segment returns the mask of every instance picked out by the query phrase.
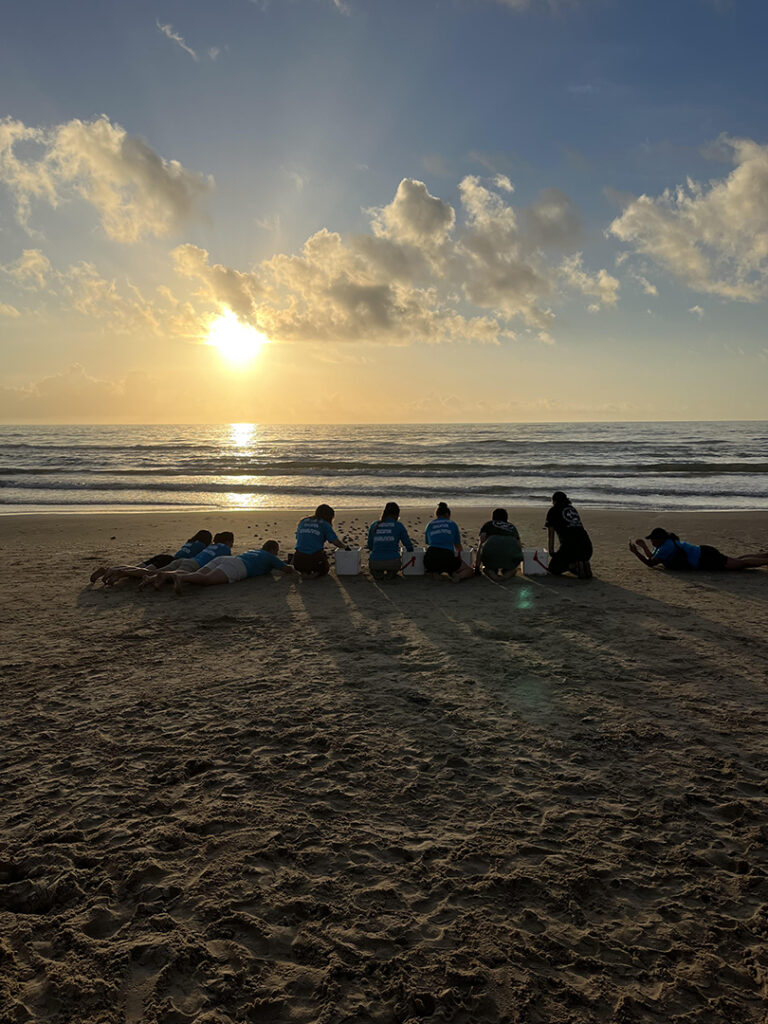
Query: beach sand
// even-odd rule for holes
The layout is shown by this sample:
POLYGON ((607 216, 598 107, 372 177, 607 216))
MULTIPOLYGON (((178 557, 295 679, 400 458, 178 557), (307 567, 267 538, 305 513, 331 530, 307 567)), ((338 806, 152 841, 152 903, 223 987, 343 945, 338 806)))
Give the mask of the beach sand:
MULTIPOLYGON (((765 514, 637 514, 582 509, 595 543, 594 579, 472 580, 459 586, 421 578, 376 585, 367 575, 301 582, 277 577, 183 593, 139 593, 133 581, 108 590, 86 587, 93 567, 173 549, 199 527, 235 529, 237 551, 274 536, 289 548, 297 513, 52 515, 2 518, 2 737, 0 755, 0 1020, 88 1024, 287 1022, 687 1022, 743 1024, 765 1020, 768 982, 768 573, 677 575, 648 571, 626 551, 626 540, 660 524, 734 554, 768 548, 765 514)), ((512 513, 527 545, 543 544, 543 509, 512 513)), ((340 535, 361 541, 371 512, 345 510, 336 519, 340 535)), ((489 510, 454 510, 454 519, 472 536, 489 510)), ((403 520, 417 535, 429 513, 404 509, 403 520)))

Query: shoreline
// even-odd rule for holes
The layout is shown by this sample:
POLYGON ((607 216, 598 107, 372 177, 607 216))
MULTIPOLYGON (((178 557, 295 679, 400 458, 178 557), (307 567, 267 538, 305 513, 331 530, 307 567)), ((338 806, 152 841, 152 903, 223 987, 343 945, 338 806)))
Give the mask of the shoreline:
MULTIPOLYGON (((79 516, 90 517, 98 516, 239 515, 260 515, 309 514, 315 506, 307 505, 225 509, 220 506, 189 506, 174 508, 141 507, 137 508, 94 508, 16 509, 0 509, 0 517, 32 517, 79 516)), ((582 502, 574 502, 586 517, 593 513, 603 514, 663 516, 692 515, 728 515, 739 516, 768 515, 768 508, 756 507, 734 509, 728 508, 691 508, 679 507, 661 510, 640 506, 593 505, 582 502)), ((530 504, 506 504, 502 500, 485 504, 451 505, 454 511, 467 511, 472 513, 501 506, 511 511, 528 512, 548 507, 546 503, 530 504)), ((335 506, 336 515, 375 512, 382 507, 383 503, 349 506, 335 506)), ((401 512, 422 512, 433 509, 433 504, 421 504, 407 505, 400 503, 401 512)), ((318 497, 317 504, 324 499, 318 497)))

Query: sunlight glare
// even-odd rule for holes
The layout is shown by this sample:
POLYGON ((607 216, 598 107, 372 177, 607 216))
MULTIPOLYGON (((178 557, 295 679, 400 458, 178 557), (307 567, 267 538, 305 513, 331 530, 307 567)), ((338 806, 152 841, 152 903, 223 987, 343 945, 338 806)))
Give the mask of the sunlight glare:
POLYGON ((232 310, 228 309, 213 320, 209 325, 207 343, 217 349, 224 359, 233 364, 242 365, 251 361, 269 340, 264 335, 251 326, 241 322, 232 310))
POLYGON ((230 423, 231 441, 234 447, 241 450, 248 449, 254 441, 256 429, 255 424, 251 423, 230 423))

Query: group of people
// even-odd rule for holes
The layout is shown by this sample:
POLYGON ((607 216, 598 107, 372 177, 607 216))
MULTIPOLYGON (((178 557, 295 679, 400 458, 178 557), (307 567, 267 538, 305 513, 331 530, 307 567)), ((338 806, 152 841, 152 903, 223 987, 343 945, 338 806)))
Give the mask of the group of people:
MULTIPOLYGON (((351 550, 333 531, 334 508, 324 503, 297 524, 295 551, 284 560, 279 557, 279 542, 268 539, 261 547, 233 555, 234 533, 226 531, 213 535, 207 530, 198 531, 175 554, 161 553, 134 565, 102 566, 91 575, 91 584, 101 579, 107 587, 124 578, 140 578, 141 586, 159 589, 170 582, 179 593, 185 585, 204 586, 227 584, 277 571, 287 574, 295 572, 310 579, 325 576, 331 569, 325 545, 351 550)), ((481 528, 474 564, 464 558, 461 532, 445 502, 440 502, 425 532, 424 573, 448 578, 456 583, 484 573, 497 581, 515 575, 523 559, 521 536, 504 508, 497 508, 481 528)), ((708 545, 694 545, 680 540, 677 535, 657 526, 647 537, 630 542, 630 549, 645 565, 676 570, 721 571, 768 566, 768 552, 731 557, 708 545)), ((572 574, 581 579, 591 579, 592 542, 575 507, 563 491, 555 491, 544 525, 548 535, 549 562, 544 566, 551 575, 572 574)), ((377 580, 397 577, 403 570, 403 552, 414 552, 414 545, 400 518, 400 507, 395 501, 386 503, 380 519, 370 525, 367 537, 370 573, 377 580)))

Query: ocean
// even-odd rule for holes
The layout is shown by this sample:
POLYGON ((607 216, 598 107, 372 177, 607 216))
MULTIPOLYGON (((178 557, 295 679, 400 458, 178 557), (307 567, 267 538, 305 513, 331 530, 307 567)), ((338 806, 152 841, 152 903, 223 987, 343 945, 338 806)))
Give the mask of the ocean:
POLYGON ((0 512, 230 508, 313 508, 321 499, 337 507, 377 506, 391 499, 407 504, 431 504, 440 498, 456 505, 542 505, 556 488, 564 490, 580 505, 637 509, 768 510, 768 422, 746 422, 284 426, 245 424, 189 426, 0 426, 0 512))

